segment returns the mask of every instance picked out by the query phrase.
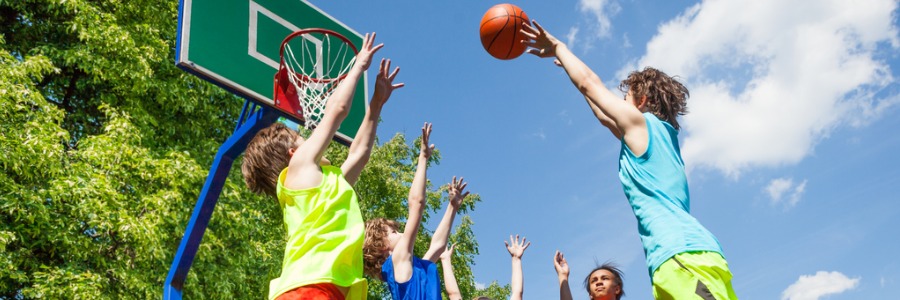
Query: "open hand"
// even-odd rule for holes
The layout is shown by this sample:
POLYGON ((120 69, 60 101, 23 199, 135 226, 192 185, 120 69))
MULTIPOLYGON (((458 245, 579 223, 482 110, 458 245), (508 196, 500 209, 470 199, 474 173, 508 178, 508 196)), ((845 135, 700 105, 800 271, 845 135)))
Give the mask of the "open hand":
POLYGON ((362 47, 357 54, 356 59, 355 66, 357 66, 363 70, 367 70, 371 63, 374 53, 380 49, 384 46, 383 42, 382 44, 374 45, 376 33, 367 33, 364 38, 364 41, 362 47))
POLYGON ((531 24, 523 23, 523 28, 519 31, 522 33, 528 38, 522 41, 525 45, 531 48, 527 52, 543 58, 556 56, 555 55, 556 46, 561 42, 548 32, 536 21, 532 21, 534 26, 531 24))
POLYGON ((529 242, 526 243, 526 238, 523 236, 520 243, 519 239, 519 235, 517 234, 514 239, 511 234, 509 242, 504 241, 508 251, 513 258, 517 258, 521 259, 523 255, 525 250, 529 247, 531 243, 529 242))
POLYGON ((391 64, 390 59, 382 59, 377 77, 373 96, 371 101, 371 105, 382 105, 387 102, 394 90, 403 87, 405 83, 392 84, 399 71, 399 67, 396 67, 393 72, 389 73, 391 64))
POLYGON ((449 245, 444 252, 440 255, 440 259, 443 261, 449 261, 452 257, 455 247, 455 245, 449 245))
POLYGON ((469 195, 469 192, 463 192, 467 184, 461 176, 457 182, 456 176, 454 176, 449 186, 448 191, 450 200, 450 204, 455 207, 459 207, 463 199, 469 195))

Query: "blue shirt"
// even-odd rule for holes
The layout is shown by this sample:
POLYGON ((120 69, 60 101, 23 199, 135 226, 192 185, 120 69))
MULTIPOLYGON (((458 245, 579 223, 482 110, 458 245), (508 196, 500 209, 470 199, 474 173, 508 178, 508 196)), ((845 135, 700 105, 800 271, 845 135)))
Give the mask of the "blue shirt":
POLYGON ((392 256, 389 256, 382 266, 381 276, 387 283, 393 299, 396 300, 441 300, 440 278, 439 278, 436 266, 433 262, 421 259, 415 256, 412 257, 412 266, 413 272, 409 281, 402 283, 395 282, 394 271, 392 260, 392 256))
POLYGON ((690 214, 690 200, 687 180, 678 142, 678 132, 669 123, 662 121, 650 113, 644 113, 647 125, 649 139, 646 152, 638 158, 623 141, 619 159, 619 175, 627 198, 638 221, 638 228, 651 278, 658 267, 667 260, 676 254, 693 251, 708 251, 722 253, 721 247, 715 237, 690 214))

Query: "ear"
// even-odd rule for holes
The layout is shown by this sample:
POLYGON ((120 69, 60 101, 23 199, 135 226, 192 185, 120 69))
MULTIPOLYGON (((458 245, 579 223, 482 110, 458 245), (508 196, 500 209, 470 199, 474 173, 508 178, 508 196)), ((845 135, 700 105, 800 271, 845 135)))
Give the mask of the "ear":
POLYGON ((637 108, 642 111, 646 108, 648 99, 646 95, 642 96, 638 104, 637 108))

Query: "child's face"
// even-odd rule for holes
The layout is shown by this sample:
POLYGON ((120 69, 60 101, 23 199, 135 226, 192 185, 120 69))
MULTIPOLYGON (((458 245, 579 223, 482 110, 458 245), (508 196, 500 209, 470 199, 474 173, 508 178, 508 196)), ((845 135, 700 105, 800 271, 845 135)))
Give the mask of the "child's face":
POLYGON ((590 289, 589 290, 590 298, 595 300, 602 299, 616 299, 616 295, 620 294, 621 289, 614 279, 615 275, 609 271, 601 268, 590 275, 589 284, 590 289))
POLYGON ((402 233, 399 233, 395 228, 391 226, 385 225, 385 228, 388 233, 387 237, 388 241, 389 249, 387 249, 388 252, 392 251, 402 237, 402 233))

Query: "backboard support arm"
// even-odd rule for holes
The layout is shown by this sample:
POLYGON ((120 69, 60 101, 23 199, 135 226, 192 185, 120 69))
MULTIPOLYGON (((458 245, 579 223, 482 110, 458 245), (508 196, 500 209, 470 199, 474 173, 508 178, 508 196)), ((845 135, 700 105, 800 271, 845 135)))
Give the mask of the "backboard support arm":
POLYGON ((282 114, 275 109, 264 106, 258 106, 246 99, 237 127, 230 137, 220 146, 186 228, 180 244, 169 270, 164 286, 163 299, 170 300, 182 300, 182 292, 187 274, 192 264, 222 190, 234 161, 246 148, 250 140, 262 129, 267 127, 277 121, 282 114), (247 111, 248 103, 251 108, 247 111))

